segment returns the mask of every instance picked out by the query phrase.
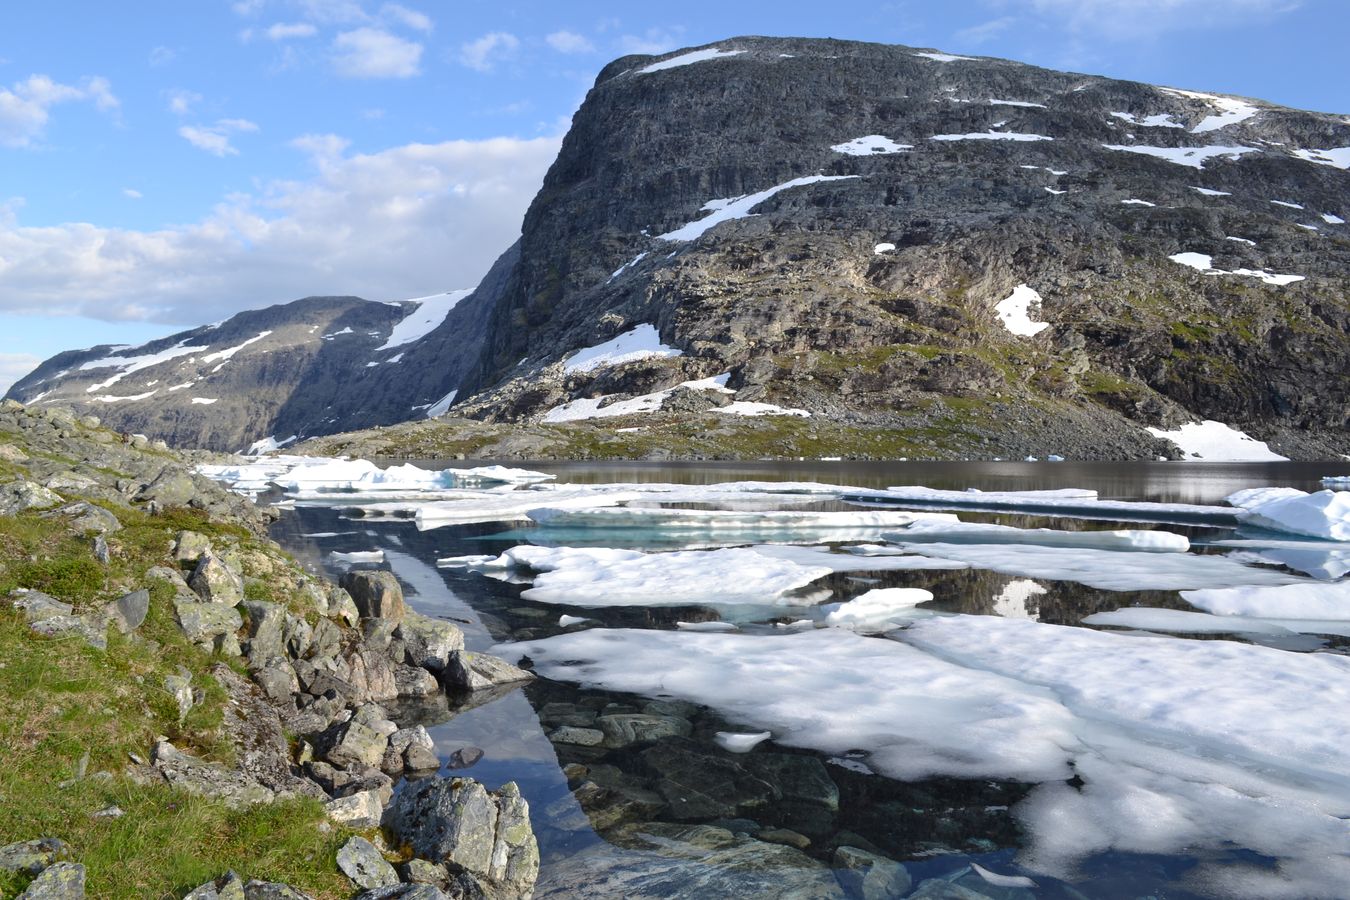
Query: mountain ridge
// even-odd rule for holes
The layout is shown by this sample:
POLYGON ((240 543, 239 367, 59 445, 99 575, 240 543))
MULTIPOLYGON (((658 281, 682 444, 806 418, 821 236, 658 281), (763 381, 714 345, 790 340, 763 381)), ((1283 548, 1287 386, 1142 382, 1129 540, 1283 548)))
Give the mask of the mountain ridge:
MULTIPOLYGON (((272 418, 255 414, 248 437, 320 434, 406 421, 454 390, 454 413, 491 423, 543 422, 585 400, 595 411, 674 390, 687 416, 746 402, 808 412, 866 429, 971 428, 987 437, 990 455, 1012 447, 999 419, 1030 428, 1049 415, 1073 426, 1075 450, 1090 451, 1093 433, 1120 432, 1105 455, 1153 457, 1160 443, 1145 427, 1171 429, 1205 418, 1227 422, 1297 457, 1347 453, 1350 310, 1347 305, 1350 126, 1343 117, 1292 110, 1269 103, 897 46, 831 40, 740 37, 656 57, 626 56, 603 67, 523 223, 521 239, 442 323, 410 348, 406 368, 378 365, 370 376, 342 368, 348 389, 324 394, 329 375, 291 393, 272 418), (570 372, 565 358, 646 326, 677 354, 570 372), (726 374, 722 391, 679 386, 726 374)), ((10 396, 32 400, 59 356, 16 385, 10 396)), ((657 409, 611 420, 627 428, 662 419, 657 409)), ((203 437, 160 420, 157 437, 203 437)))

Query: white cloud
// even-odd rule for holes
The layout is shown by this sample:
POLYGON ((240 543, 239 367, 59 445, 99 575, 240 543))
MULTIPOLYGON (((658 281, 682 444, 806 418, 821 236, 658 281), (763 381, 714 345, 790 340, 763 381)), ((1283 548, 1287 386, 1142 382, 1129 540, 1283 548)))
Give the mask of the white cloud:
POLYGON ((232 9, 237 15, 244 16, 248 16, 253 15, 260 11, 264 4, 265 0, 238 0, 232 4, 232 9))
POLYGON ((122 192, 125 197, 132 199, 143 199, 143 194, 138 190, 130 188, 124 188, 122 192))
POLYGON ((339 161, 351 142, 347 139, 333 134, 306 134, 289 141, 290 146, 307 154, 321 169, 339 161))
POLYGON ((298 4, 304 13, 305 19, 318 22, 342 24, 369 21, 370 17, 363 9, 361 3, 356 0, 298 0, 298 4))
POLYGON ((481 72, 490 72, 497 62, 513 55, 520 45, 520 41, 515 35, 505 32, 491 32, 473 41, 464 43, 461 47, 459 58, 463 65, 481 72))
POLYGON ((560 53, 571 54, 589 53, 594 52, 595 48, 591 41, 581 34, 564 29, 547 35, 545 39, 549 46, 560 53))
POLYGON ((1249 21, 1270 18, 1293 11, 1299 7, 1301 0, 1016 0, 1019 4, 1073 31, 1088 32, 1110 39, 1124 40, 1151 36, 1168 31, 1242 24, 1249 21))
POLYGON ((0 311, 55 316, 78 314, 107 320, 142 319, 187 326, 219 319, 241 310, 311 295, 356 295, 379 299, 419 296, 475 284, 499 254, 519 236, 522 218, 560 144, 557 137, 524 140, 504 138, 401 146, 373 154, 332 155, 340 138, 324 135, 297 139, 296 146, 309 154, 330 153, 311 180, 272 182, 250 194, 229 196, 199 223, 156 231, 140 231, 77 223, 46 227, 25 227, 18 221, 19 203, 0 209, 0 311))
POLYGON ((190 112, 192 106, 203 99, 201 94, 182 89, 171 89, 165 92, 168 103, 168 109, 176 115, 185 115, 190 112))
POLYGON ((156 46, 150 52, 148 59, 149 64, 154 67, 158 67, 166 65, 174 60, 177 55, 176 51, 166 46, 156 46))
POLYGON ((955 40, 964 45, 979 45, 995 38, 1017 22, 1016 18, 1011 16, 1005 16, 986 21, 976 25, 959 30, 954 36, 955 40))
POLYGON ((678 48, 682 45, 683 28, 668 29, 650 28, 640 35, 630 34, 621 35, 618 41, 618 47, 623 54, 636 54, 659 55, 678 48))
POLYGON ((28 147, 41 138, 50 119, 50 108, 62 102, 92 101, 100 111, 115 112, 120 105, 107 80, 101 77, 86 78, 79 87, 59 83, 44 75, 31 75, 28 79, 14 84, 10 89, 0 88, 0 146, 17 147, 28 147))
POLYGON ((310 23, 285 23, 279 22, 270 26, 265 33, 268 38, 273 41, 283 41, 291 39, 313 37, 317 32, 317 27, 310 23))
POLYGON ((4 394, 15 382, 26 375, 38 366, 43 361, 37 355, 24 353, 0 353, 0 395, 4 394))
POLYGON ((215 124, 206 126, 183 126, 178 129, 178 134, 195 147, 219 157, 238 154, 238 150, 230 143, 230 137, 234 134, 242 132, 256 132, 259 126, 246 119, 219 119, 215 124))
POLYGON ((380 13, 382 19, 416 30, 427 32, 433 31, 433 22, 427 15, 397 3, 385 3, 381 8, 380 13))
POLYGON ((362 27, 351 31, 340 33, 334 40, 333 64, 340 75, 353 78, 407 78, 419 74, 419 63, 424 48, 421 44, 404 39, 377 28, 362 27))

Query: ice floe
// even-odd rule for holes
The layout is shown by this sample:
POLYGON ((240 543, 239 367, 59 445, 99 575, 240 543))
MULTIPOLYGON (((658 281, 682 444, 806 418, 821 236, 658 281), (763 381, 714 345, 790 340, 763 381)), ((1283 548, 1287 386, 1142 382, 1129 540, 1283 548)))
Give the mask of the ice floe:
POLYGON ((404 301, 418 305, 395 325, 385 343, 374 352, 381 352, 414 342, 423 338, 441 324, 452 309, 462 300, 473 292, 470 288, 404 301))
POLYGON ((746 548, 656 553, 606 548, 548 547, 521 545, 508 550, 491 561, 469 564, 469 568, 536 572, 532 586, 521 595, 535 601, 592 608, 619 606, 734 605, 802 605, 785 596, 832 572, 829 568, 804 566, 788 560, 773 559, 746 548))
POLYGON ((1247 491, 1229 496, 1229 502, 1244 509, 1240 520, 1244 526, 1332 541, 1350 541, 1350 491, 1322 490, 1311 494, 1286 488, 1278 494, 1269 495, 1267 499, 1255 498, 1247 491))
POLYGON ((695 240, 719 223, 751 216, 755 207, 782 191, 812 184, 857 178, 855 175, 831 176, 817 175, 796 178, 753 194, 737 197, 711 200, 701 208, 711 214, 657 237, 662 240, 683 242, 695 240))
POLYGON ((1330 583, 1302 584, 1283 586, 1243 586, 1224 589, 1203 589, 1183 592, 1181 597, 1194 606, 1217 616, 1250 617, 1269 619, 1302 620, 1328 620, 1350 623, 1350 580, 1330 583))
MULTIPOLYGON (((752 547, 756 553, 776 559, 791 561, 809 567, 828 567, 832 573, 849 572, 920 571, 954 570, 968 568, 968 564, 960 561, 932 558, 910 553, 900 548, 866 544, 843 547, 839 553, 828 547, 779 544, 766 544, 752 547)), ((837 533, 828 536, 832 540, 850 539, 837 533)))
POLYGON ((655 327, 650 324, 640 324, 628 331, 600 344, 579 350, 570 355, 564 364, 564 371, 568 373, 589 372, 599 368, 619 365, 641 359, 675 357, 683 355, 681 350, 663 344, 655 327))
POLYGON ((1029 312, 1033 303, 1039 309, 1042 302, 1041 296, 1026 284, 1019 284, 1010 295, 995 306, 996 314, 1009 332, 1021 336, 1033 336, 1048 327, 1050 323, 1034 321, 1030 317, 1029 312))
POLYGON ((1242 146, 1166 147, 1139 145, 1121 145, 1103 144, 1104 149, 1148 155, 1178 164, 1199 169, 1210 159, 1221 158, 1235 160, 1249 152, 1259 152, 1259 148, 1242 146))
POLYGON ((658 529, 665 533, 706 534, 722 532, 789 531, 827 532, 838 529, 855 530, 900 527, 923 520, 955 524, 956 517, 948 514, 914 513, 899 511, 805 511, 783 510, 744 512, 724 510, 647 508, 643 507, 608 507, 585 509, 567 509, 544 507, 531 510, 528 514, 531 520, 545 527, 602 529, 658 529))
POLYGON ((525 484, 553 479, 553 475, 528 470, 495 465, 464 469, 430 470, 411 465, 394 466, 384 469, 369 461, 297 456, 278 456, 257 459, 246 463, 197 466, 197 472, 223 482, 238 491, 248 493, 264 491, 275 484, 297 499, 320 499, 332 495, 359 494, 369 496, 393 493, 414 495, 492 484, 525 484))
POLYGON ((384 550, 375 550, 373 551, 363 551, 343 552, 333 551, 329 554, 336 560, 351 564, 360 564, 381 563, 385 560, 384 550))
POLYGON ((714 59, 732 57, 742 54, 747 51, 741 50, 723 50, 719 48, 713 47, 693 51, 653 63, 637 70, 637 74, 648 74, 685 66, 714 59))
POLYGON ((847 155, 864 156, 898 153, 913 149, 912 145, 898 143, 882 135, 867 135, 834 145, 830 148, 835 152, 847 155))
POLYGON ((921 519, 905 526, 902 531, 882 536, 887 540, 910 543, 927 541, 932 542, 986 544, 1029 544, 1052 547, 1070 547, 1112 550, 1134 550, 1148 552, 1186 552, 1191 544, 1184 535, 1158 530, 1067 531, 1042 528, 1026 529, 994 524, 926 521, 921 519))
POLYGON ((869 591, 851 600, 829 606, 825 621, 827 626, 847 629, 863 634, 876 634, 892 630, 915 620, 915 606, 933 600, 933 594, 928 590, 912 588, 884 588, 869 591))
POLYGON ((1188 458, 1203 460, 1243 461, 1284 461, 1288 459, 1270 450, 1267 444, 1223 423, 1212 420, 1188 423, 1172 431, 1151 427, 1146 429, 1152 435, 1172 441, 1188 458))
POLYGON ((956 543, 900 542, 897 546, 904 551, 967 564, 972 567, 1038 580, 1072 581, 1103 590, 1119 591, 1180 590, 1255 585, 1316 584, 1310 580, 1274 570, 1251 566, 1221 556, 1174 553, 1142 553, 1129 551, 1005 544, 960 544, 956 543))
POLYGON ((884 503, 954 509, 1007 510, 1086 519, 1232 525, 1237 523, 1239 511, 1227 507, 1155 502, 1099 500, 1095 491, 1078 489, 1016 491, 944 490, 915 486, 893 486, 883 490, 851 488, 842 489, 841 498, 849 502, 865 504, 884 503))

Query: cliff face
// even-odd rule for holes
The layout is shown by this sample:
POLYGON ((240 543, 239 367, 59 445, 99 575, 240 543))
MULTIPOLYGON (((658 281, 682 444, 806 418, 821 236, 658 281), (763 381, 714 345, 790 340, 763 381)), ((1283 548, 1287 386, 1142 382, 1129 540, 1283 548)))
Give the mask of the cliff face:
MULTIPOLYGON (((1344 117, 1293 110, 1264 103, 892 46, 826 40, 735 38, 699 50, 617 60, 601 72, 523 224, 522 237, 477 290, 394 365, 316 345, 277 383, 287 396, 268 411, 250 406, 228 441, 185 421, 204 410, 154 408, 156 398, 100 405, 101 416, 176 440, 241 445, 239 437, 314 435, 410 419, 455 389, 457 414, 500 422, 571 419, 690 381, 720 376, 737 401, 770 403, 861 426, 982 429, 1060 427, 1079 454, 1132 455, 1158 451, 1145 428, 1216 418, 1301 457, 1348 451, 1350 410, 1350 176, 1350 125, 1344 117), (572 354, 617 339, 607 364, 578 365, 572 354)), ((62 355, 16 386, 11 395, 30 402, 48 381, 64 403, 88 388, 51 375, 85 359, 62 355)), ((637 406, 724 407, 727 393, 696 387, 637 406)), ((401 311, 369 303, 361 315, 392 323, 401 311)), ((149 390, 127 377, 125 394, 149 390)), ((230 363, 242 371, 252 346, 230 363)))

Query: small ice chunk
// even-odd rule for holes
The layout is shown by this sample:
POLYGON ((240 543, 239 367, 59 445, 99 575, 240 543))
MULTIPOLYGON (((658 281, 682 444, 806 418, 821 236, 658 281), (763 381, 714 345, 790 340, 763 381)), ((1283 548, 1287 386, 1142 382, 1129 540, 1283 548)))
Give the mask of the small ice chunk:
POLYGON ((334 559, 351 564, 372 563, 380 563, 384 561, 384 550, 374 550, 372 551, 364 551, 342 552, 334 551, 330 554, 334 559))
POLYGON ((1273 619, 1297 619, 1350 621, 1350 582, 1339 581, 1334 583, 1302 584, 1282 586, 1241 586, 1223 589, 1203 589, 1183 592, 1181 597, 1194 606, 1219 616, 1254 617, 1273 619))
POLYGON ((715 733, 714 740, 718 745, 729 752, 738 753, 747 753, 759 744, 772 737, 772 732, 768 731, 753 733, 719 732, 715 733))
POLYGON ((899 542, 935 542, 989 544, 1003 543, 1061 547, 1074 547, 1113 550, 1134 550, 1148 552, 1186 552, 1190 546, 1188 538, 1183 535, 1161 530, 1066 531, 1043 528, 1027 529, 995 524, 971 523, 945 523, 919 520, 905 527, 898 533, 883 535, 884 539, 899 542))
POLYGON ((1335 491, 1327 489, 1310 494, 1300 492, 1245 506, 1241 522, 1246 526, 1328 540, 1350 541, 1350 491, 1335 491))
POLYGON ((972 862, 970 867, 986 882, 997 887, 1012 888, 1033 888, 1037 886, 1034 880, 1025 876, 1013 876, 998 874, 972 862))
POLYGON ((874 634, 892 630, 913 620, 916 606, 933 600, 933 594, 928 590, 912 588, 884 588, 869 591, 849 601, 834 605, 825 618, 826 624, 832 627, 849 629, 862 634, 874 634))
MULTIPOLYGON (((561 614, 557 623, 561 627, 568 627, 584 623, 592 620, 586 617, 574 616, 575 615, 561 614)), ((442 561, 438 561, 439 565, 442 561)))
POLYGON ((739 627, 735 623, 711 620, 713 621, 689 622, 677 621, 676 626, 679 630, 698 632, 726 633, 739 631, 739 627))

